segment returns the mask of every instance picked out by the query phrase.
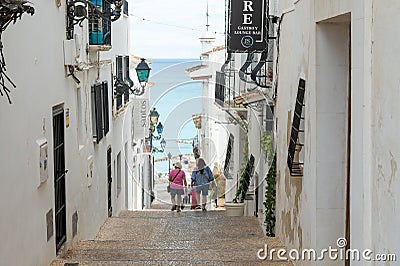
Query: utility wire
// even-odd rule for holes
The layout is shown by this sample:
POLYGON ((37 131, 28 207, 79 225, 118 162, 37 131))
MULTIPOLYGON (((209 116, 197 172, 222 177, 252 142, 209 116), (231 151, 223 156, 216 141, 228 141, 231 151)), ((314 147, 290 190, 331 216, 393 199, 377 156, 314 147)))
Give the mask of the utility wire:
MULTIPOLYGON (((129 15, 134 17, 141 21, 144 21, 149 22, 155 24, 172 27, 189 30, 194 31, 203 32, 204 30, 197 28, 189 27, 181 25, 171 24, 158 21, 152 20, 142 17, 138 16, 134 14, 130 13, 129 15)), ((213 33, 217 34, 224 35, 225 33, 214 31, 213 33)))

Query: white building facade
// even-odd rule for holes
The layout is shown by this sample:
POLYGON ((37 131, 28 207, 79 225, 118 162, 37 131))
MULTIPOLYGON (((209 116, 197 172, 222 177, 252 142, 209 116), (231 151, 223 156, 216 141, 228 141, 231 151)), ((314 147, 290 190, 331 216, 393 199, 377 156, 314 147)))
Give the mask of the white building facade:
MULTIPOLYGON (((370 249, 373 253, 400 254, 400 233, 398 227, 400 216, 398 211, 399 175, 397 169, 400 147, 394 136, 400 119, 400 110, 397 103, 398 95, 397 81, 399 77, 397 70, 399 53, 395 51, 399 45, 398 12, 400 5, 397 1, 353 0, 327 0, 321 1, 302 0, 298 1, 279 1, 276 14, 279 18, 278 76, 274 77, 277 87, 276 109, 277 139, 277 165, 276 234, 288 248, 304 249, 312 248, 319 252, 328 247, 338 248, 337 240, 344 237, 348 248, 361 250, 370 249), (296 102, 300 102, 300 109, 296 111, 296 102), (300 114, 298 120, 295 113, 300 114)), ((295 265, 346 265, 344 260, 330 260, 327 256, 324 261, 296 261, 295 265)), ((366 260, 350 260, 350 265, 365 265, 366 260)), ((383 262, 372 262, 372 265, 383 265, 383 262)))
MULTIPOLYGON (((201 57, 203 63, 189 71, 191 78, 195 80, 203 80, 203 103, 202 126, 199 131, 202 156, 212 166, 215 161, 219 164, 226 180, 225 201, 231 201, 235 198, 242 171, 252 156, 253 160, 250 173, 250 185, 246 198, 245 214, 249 216, 259 216, 262 223, 264 216, 264 208, 263 203, 265 199, 265 184, 264 179, 272 159, 272 154, 267 159, 267 154, 261 147, 261 139, 269 124, 269 133, 272 134, 271 118, 267 123, 266 113, 271 114, 270 102, 266 93, 271 91, 271 89, 262 88, 250 80, 250 72, 260 60, 260 54, 255 55, 246 69, 242 70, 242 66, 248 61, 247 54, 233 53, 227 53, 225 46, 218 46, 204 52, 201 57)), ((209 39, 203 37, 201 40, 203 44, 209 39)))
MULTIPOLYGON (((124 1, 119 19, 111 23, 92 16, 94 11, 88 12, 90 19, 83 20, 82 27, 76 25, 67 33, 67 1, 53 1, 49 3, 34 3, 34 16, 23 15, 21 20, 7 28, 2 36, 3 50, 7 66, 7 74, 15 83, 18 89, 12 89, 10 93, 12 104, 8 104, 6 97, 0 97, 0 121, 2 125, 0 160, 2 169, 0 190, 2 219, 0 233, 4 240, 0 253, 1 262, 5 265, 48 265, 54 258, 79 240, 93 239, 108 216, 117 215, 121 210, 142 208, 141 183, 144 176, 142 169, 143 160, 141 155, 143 144, 140 131, 146 128, 137 121, 132 122, 136 111, 147 117, 148 112, 148 93, 136 100, 126 92, 118 94, 115 87, 117 77, 121 76, 124 82, 130 83, 127 72, 131 71, 130 79, 135 80, 134 66, 139 60, 131 56, 130 41, 127 36, 129 31, 129 14, 128 1, 124 1), (134 105, 141 99, 147 104, 143 110, 134 105)), ((99 11, 107 9, 107 1, 91 1, 99 11)))

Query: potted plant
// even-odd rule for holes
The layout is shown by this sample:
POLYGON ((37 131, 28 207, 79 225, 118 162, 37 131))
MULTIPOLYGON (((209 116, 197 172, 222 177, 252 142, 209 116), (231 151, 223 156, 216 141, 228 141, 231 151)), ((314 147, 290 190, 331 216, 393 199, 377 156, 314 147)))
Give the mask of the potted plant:
POLYGON ((253 171, 254 163, 254 156, 250 154, 250 158, 246 160, 246 167, 242 170, 241 175, 240 182, 237 189, 235 197, 232 202, 226 202, 225 205, 226 212, 227 216, 243 216, 244 214, 244 208, 245 204, 244 201, 249 187, 251 175, 253 171))

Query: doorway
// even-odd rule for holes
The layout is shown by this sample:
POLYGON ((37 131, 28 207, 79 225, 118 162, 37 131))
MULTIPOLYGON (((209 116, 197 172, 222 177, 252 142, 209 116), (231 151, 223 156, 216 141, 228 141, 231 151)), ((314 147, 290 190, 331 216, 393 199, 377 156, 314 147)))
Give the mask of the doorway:
POLYGON ((111 148, 110 146, 107 150, 107 182, 108 200, 108 216, 111 217, 112 215, 112 175, 112 171, 111 173, 112 167, 112 160, 111 162, 112 152, 111 148))
POLYGON ((53 143, 54 165, 54 182, 55 204, 55 215, 56 247, 57 252, 66 241, 66 188, 65 173, 66 175, 65 166, 65 157, 64 134, 64 110, 62 106, 58 108, 53 110, 53 143))
POLYGON ((317 248, 325 248, 329 246, 336 246, 336 241, 340 238, 345 238, 349 244, 350 229, 349 225, 350 217, 349 207, 350 203, 349 187, 350 183, 350 161, 351 97, 351 61, 351 14, 348 13, 317 23, 316 32, 316 155, 317 159, 316 166, 316 224, 317 248))

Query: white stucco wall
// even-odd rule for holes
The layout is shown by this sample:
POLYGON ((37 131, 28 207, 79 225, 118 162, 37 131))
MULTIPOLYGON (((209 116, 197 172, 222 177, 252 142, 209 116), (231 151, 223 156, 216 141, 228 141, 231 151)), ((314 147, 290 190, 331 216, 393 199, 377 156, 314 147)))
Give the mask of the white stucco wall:
POLYGON ((398 225, 400 224, 399 201, 399 194, 400 190, 398 164, 400 156, 400 146, 397 136, 398 127, 400 120, 400 108, 398 104, 399 94, 398 83, 400 75, 397 70, 399 59, 398 49, 400 40, 399 29, 396 25, 398 21, 400 3, 396 1, 388 1, 384 3, 374 0, 365 4, 368 8, 373 6, 371 35, 372 39, 371 51, 372 75, 370 102, 371 110, 371 122, 366 125, 371 129, 372 149, 370 153, 371 159, 370 163, 372 172, 369 180, 372 180, 371 195, 371 209, 366 213, 372 217, 370 232, 372 239, 371 247, 375 252, 390 253, 396 253, 398 261, 400 254, 400 234, 398 225))
MULTIPOLYGON (((0 97, 0 122, 2 126, 0 158, 1 175, 0 188, 2 221, 0 227, 0 233, 5 242, 0 251, 1 265, 47 265, 55 258, 54 197, 53 135, 52 108, 61 104, 65 111, 69 108, 69 127, 64 126, 65 140, 65 168, 69 170, 66 176, 66 214, 67 248, 79 239, 93 239, 107 216, 107 184, 106 157, 107 147, 111 144, 113 151, 112 161, 120 150, 124 159, 124 145, 131 147, 130 122, 117 118, 113 119, 111 113, 111 100, 109 100, 110 112, 110 132, 97 144, 93 143, 92 130, 91 87, 99 77, 99 81, 109 81, 109 99, 111 99, 111 64, 105 62, 98 72, 96 67, 75 74, 81 82, 78 87, 71 77, 67 77, 64 65, 63 44, 65 38, 65 3, 58 9, 54 1, 50 3, 34 3, 35 12, 34 16, 23 15, 22 20, 9 27, 3 35, 4 53, 7 65, 7 73, 18 87, 10 93, 13 102, 10 106, 4 97, 0 97), (39 142, 48 141, 48 179, 43 184, 39 182, 39 142), (47 242, 46 223, 46 213, 53 209, 53 235, 47 242), (72 237, 72 214, 78 212, 77 236, 72 237), (93 159, 93 180, 87 178, 89 157, 93 159)), ((123 42, 116 45, 103 59, 114 59, 116 54, 128 55, 128 42, 123 42)), ((122 186, 120 199, 113 198, 113 202, 115 213, 125 208, 124 166, 122 168, 122 186)), ((126 31, 127 18, 121 18, 120 24, 113 24, 113 45, 117 43, 118 35, 126 31)), ((85 25, 83 30, 77 27, 78 38, 83 46, 81 60, 86 61, 85 51, 86 43, 85 25)), ((128 152, 128 163, 132 162, 132 153, 128 152)), ((123 39, 128 39, 126 32, 123 39)), ((116 189, 114 181, 113 191, 116 189)), ((128 193, 133 190, 129 188, 128 193)))
MULTIPOLYGON (((395 102, 398 97, 396 81, 399 74, 395 71, 398 60, 397 46, 399 31, 395 21, 398 14, 398 2, 362 1, 333 1, 329 0, 315 1, 279 1, 279 13, 286 11, 281 25, 277 112, 278 135, 277 226, 277 235, 288 248, 327 248, 327 244, 336 247, 335 241, 345 233, 346 187, 347 166, 350 168, 350 248, 370 249, 377 253, 399 253, 399 233, 396 225, 400 220, 397 209, 398 180, 397 161, 399 150, 395 136, 400 110, 395 102), (299 76, 306 79, 305 112, 305 156, 304 174, 302 178, 290 177, 287 167, 288 140, 299 76), (350 113, 350 138, 347 134, 347 122, 350 113), (347 52, 346 43, 350 40, 351 54, 347 52), (346 100, 351 106, 348 114, 346 100), (350 33, 346 28, 349 23, 350 33)), ((341 261, 307 262, 297 261, 295 265, 343 265, 341 261)), ((365 261, 352 261, 350 265, 364 265, 365 261)))

